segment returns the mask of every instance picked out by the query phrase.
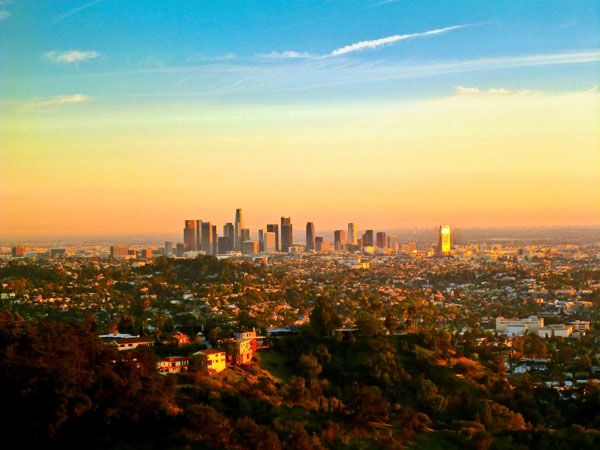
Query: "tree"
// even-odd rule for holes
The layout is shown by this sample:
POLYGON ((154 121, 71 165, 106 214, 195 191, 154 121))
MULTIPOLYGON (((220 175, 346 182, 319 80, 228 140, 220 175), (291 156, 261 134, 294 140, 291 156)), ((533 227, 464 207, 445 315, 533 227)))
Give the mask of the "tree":
POLYGON ((230 443, 230 438, 233 430, 228 419, 213 408, 209 406, 200 404, 190 406, 186 412, 186 416, 190 423, 191 438, 192 437, 205 443, 208 448, 228 448, 230 443))
POLYGON ((242 417, 236 421, 235 428, 238 444, 243 448, 249 448, 259 450, 277 450, 281 448, 281 444, 277 435, 264 426, 257 425, 255 421, 248 417, 242 417))
POLYGON ((378 387, 372 386, 361 386, 354 384, 351 389, 347 392, 346 411, 356 423, 363 424, 373 421, 385 420, 389 414, 389 402, 383 397, 378 387))
POLYGON ((369 336, 374 336, 379 332, 380 328, 380 323, 373 315, 364 313, 358 317, 356 321, 356 325, 359 329, 360 333, 369 336))
POLYGON ((326 335, 330 335, 333 330, 341 326, 341 321, 329 299, 323 295, 322 297, 318 297, 313 306, 310 316, 310 325, 314 332, 321 336, 326 335))
POLYGON ((322 366, 318 362, 317 358, 313 356, 307 355, 301 355, 298 361, 297 366, 298 370, 308 381, 315 380, 322 370, 322 366))
POLYGON ((523 348, 523 352, 526 356, 536 358, 543 358, 546 356, 547 350, 546 346, 543 340, 536 334, 528 334, 524 341, 523 348))
POLYGON ((391 335, 395 331, 399 324, 398 318, 391 312, 388 312, 388 313, 385 319, 384 325, 385 327, 389 332, 391 335))

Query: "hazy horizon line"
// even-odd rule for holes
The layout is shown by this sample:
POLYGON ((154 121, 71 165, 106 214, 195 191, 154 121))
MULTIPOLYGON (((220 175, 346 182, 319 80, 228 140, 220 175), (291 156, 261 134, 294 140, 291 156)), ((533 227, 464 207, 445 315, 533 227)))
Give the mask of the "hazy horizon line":
MULTIPOLYGON (((75 234, 50 234, 10 235, 0 236, 0 240, 12 240, 19 239, 23 240, 32 239, 71 238, 103 238, 126 237, 173 236, 182 234, 179 232, 166 232, 124 233, 97 233, 75 234)), ((484 226, 453 226, 450 224, 452 231, 475 230, 520 230, 551 229, 589 229, 600 228, 600 223, 595 224, 547 225, 510 225, 496 226, 492 225, 484 226)), ((436 230, 441 224, 429 226, 399 227, 379 227, 357 228, 357 231, 371 230, 382 231, 395 231, 436 230)), ((318 233, 333 233, 336 229, 322 229, 318 233)), ((303 233, 303 225, 302 228, 295 229, 294 233, 303 233)), ((260 228, 252 230, 251 228, 251 233, 257 234, 260 228)))

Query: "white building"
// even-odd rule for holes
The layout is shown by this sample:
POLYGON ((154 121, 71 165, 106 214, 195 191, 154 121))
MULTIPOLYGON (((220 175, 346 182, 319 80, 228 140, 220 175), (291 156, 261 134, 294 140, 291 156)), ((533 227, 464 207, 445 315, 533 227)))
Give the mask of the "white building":
POLYGON ((569 324, 573 327, 573 331, 585 331, 590 329, 590 321, 585 321, 577 320, 572 322, 569 324))
POLYGON ((497 317, 495 320, 496 330, 502 332, 507 331, 507 328, 511 326, 516 326, 525 325, 528 332, 532 332, 534 333, 544 326, 544 319, 542 318, 538 319, 537 316, 529 316, 528 318, 522 319, 505 319, 502 317, 497 317))
POLYGON ((571 325, 557 324, 552 324, 542 328, 538 330, 538 335, 543 338, 554 337, 552 336, 561 337, 570 337, 573 332, 573 328, 571 325))

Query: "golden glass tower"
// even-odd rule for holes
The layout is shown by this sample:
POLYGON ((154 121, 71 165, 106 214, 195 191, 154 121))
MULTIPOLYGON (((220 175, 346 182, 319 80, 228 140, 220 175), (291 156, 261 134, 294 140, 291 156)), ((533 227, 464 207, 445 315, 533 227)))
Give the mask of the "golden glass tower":
POLYGON ((440 255, 449 253, 451 248, 451 231, 449 225, 441 225, 439 229, 438 252, 440 255))

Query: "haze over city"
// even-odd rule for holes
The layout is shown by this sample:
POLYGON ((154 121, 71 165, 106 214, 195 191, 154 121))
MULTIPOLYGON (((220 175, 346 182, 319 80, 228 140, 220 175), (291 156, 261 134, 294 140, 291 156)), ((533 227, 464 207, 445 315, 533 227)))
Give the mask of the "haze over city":
POLYGON ((103 234, 179 233, 182 217, 210 217, 216 224, 231 221, 231 210, 243 205, 252 230, 290 214, 298 224, 313 220, 321 230, 334 230, 350 220, 373 229, 432 227, 448 222, 457 227, 590 225, 600 223, 599 31, 597 2, 430 2, 415 5, 393 1, 275 2, 90 2, 4 1, 0 7, 0 48, 4 56, 1 68, 0 237, 103 234))

